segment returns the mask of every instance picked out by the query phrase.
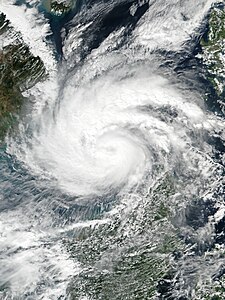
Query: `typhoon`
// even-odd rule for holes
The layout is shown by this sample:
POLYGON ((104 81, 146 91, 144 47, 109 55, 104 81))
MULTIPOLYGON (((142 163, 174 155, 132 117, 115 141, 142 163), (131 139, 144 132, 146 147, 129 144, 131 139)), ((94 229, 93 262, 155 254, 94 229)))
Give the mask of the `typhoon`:
POLYGON ((28 100, 24 105, 17 128, 7 136, 5 149, 1 149, 0 202, 0 299, 25 300, 90 300, 135 300, 166 299, 171 300, 224 299, 223 279, 225 258, 223 245, 224 193, 224 113, 212 96, 200 57, 201 49, 198 42, 206 32, 208 17, 213 8, 224 10, 223 4, 210 0, 189 1, 184 0, 136 1, 77 1, 65 15, 51 15, 47 4, 36 1, 2 1, 0 9, 21 34, 33 53, 41 58, 48 72, 47 77, 23 93, 28 100), (19 23, 17 16, 24 21, 19 23))

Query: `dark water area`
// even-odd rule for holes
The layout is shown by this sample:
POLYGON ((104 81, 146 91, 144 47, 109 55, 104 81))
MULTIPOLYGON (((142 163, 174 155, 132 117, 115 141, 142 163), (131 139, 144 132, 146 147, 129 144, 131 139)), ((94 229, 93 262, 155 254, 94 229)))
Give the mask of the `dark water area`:
POLYGON ((106 13, 102 18, 95 20, 95 25, 93 26, 91 35, 87 38, 89 39, 89 43, 88 47, 89 49, 86 55, 93 49, 97 49, 104 40, 113 32, 124 26, 126 29, 124 36, 125 40, 129 38, 129 34, 135 27, 138 21, 145 13, 149 8, 149 2, 139 7, 133 16, 131 16, 130 11, 131 6, 138 1, 125 1, 120 4, 114 6, 108 11, 106 13))
POLYGON ((65 14, 61 16, 57 16, 52 14, 47 11, 46 10, 44 6, 42 5, 39 6, 39 12, 44 14, 45 18, 49 20, 50 26, 52 33, 50 37, 53 41, 55 45, 56 52, 56 56, 58 60, 61 60, 63 54, 62 49, 63 43, 63 39, 62 35, 66 35, 68 34, 68 30, 67 30, 65 25, 72 20, 81 9, 84 4, 84 0, 77 0, 75 6, 72 10, 65 14), (62 33, 62 29, 66 30, 64 31, 66 32, 62 33))
MULTIPOLYGON (((68 32, 65 25, 74 18, 77 13, 81 10, 82 6, 84 6, 86 2, 87 1, 81 0, 77 0, 72 10, 71 9, 68 13, 61 15, 63 16, 58 16, 51 13, 46 9, 46 3, 45 5, 43 0, 41 3, 35 3, 34 5, 37 6, 39 13, 44 15, 44 16, 49 22, 52 33, 51 35, 46 38, 50 40, 50 41, 54 43, 56 52, 56 56, 57 60, 60 60, 63 54, 62 51, 63 38, 62 37, 62 29, 65 29, 65 35, 69 34, 68 33, 68 32)), ((34 6, 30 3, 25 0, 16 0, 15 5, 22 6, 20 5, 25 5, 29 8, 33 7, 34 6)))
MULTIPOLYGON (((55 16, 47 12, 42 5, 39 9, 45 16, 49 20, 52 32, 51 40, 53 39, 56 49, 58 59, 61 60, 63 56, 63 50, 62 50, 64 38, 68 35, 69 30, 74 26, 80 23, 83 24, 92 21, 93 23, 83 38, 83 54, 80 55, 84 58, 94 49, 98 48, 103 41, 114 31, 124 26, 126 27, 126 32, 124 38, 127 39, 134 28, 138 21, 145 13, 149 8, 149 3, 147 2, 137 8, 136 13, 132 16, 130 12, 131 5, 138 4, 138 0, 132 1, 116 1, 113 3, 109 1, 109 5, 104 13, 96 11, 92 16, 92 6, 96 5, 97 1, 89 1, 85 2, 81 0, 76 3, 75 8, 67 14, 63 16, 55 16)), ((99 0, 99 5, 102 4, 99 0)))

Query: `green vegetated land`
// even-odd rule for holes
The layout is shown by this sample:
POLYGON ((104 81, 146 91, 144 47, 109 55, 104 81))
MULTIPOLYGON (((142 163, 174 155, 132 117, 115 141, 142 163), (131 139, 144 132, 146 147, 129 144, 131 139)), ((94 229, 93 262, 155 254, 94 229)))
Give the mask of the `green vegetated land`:
POLYGON ((0 47, 0 140, 2 140, 9 129, 15 124, 16 118, 25 99, 22 94, 23 91, 30 88, 45 77, 46 77, 46 71, 43 63, 39 57, 34 57, 29 50, 28 46, 24 44, 19 34, 20 33, 15 33, 9 22, 6 18, 4 14, 0 13, 0 40, 2 40, 2 47, 0 47), (9 44, 4 45, 4 41, 8 40, 10 40, 9 44))
POLYGON ((223 112, 224 110, 225 101, 224 103, 225 90, 224 86, 225 82, 225 12, 224 7, 216 7, 212 8, 209 18, 208 30, 201 40, 202 54, 203 63, 204 63, 207 69, 208 74, 208 78, 212 84, 220 101, 223 112))
POLYGON ((65 16, 68 13, 76 6, 76 0, 44 0, 43 3, 47 11, 56 16, 61 17, 65 16))
POLYGON ((113 299, 153 299, 157 292, 157 288, 160 281, 172 275, 171 262, 172 260, 171 253, 184 249, 184 245, 177 235, 177 229, 173 227, 170 221, 170 208, 171 204, 169 200, 174 194, 176 188, 172 179, 169 175, 165 175, 165 178, 152 189, 146 203, 137 207, 126 216, 126 221, 118 218, 111 223, 91 228, 82 228, 73 232, 74 238, 72 242, 68 240, 68 249, 72 257, 75 257, 83 268, 83 271, 73 279, 68 289, 71 299, 75 300, 81 297, 87 297, 93 299, 102 299, 106 300, 113 299))
MULTIPOLYGON (((223 5, 212 8, 208 19, 208 29, 206 33, 202 38, 200 42, 201 43, 202 51, 201 57, 206 68, 207 72, 207 78, 211 83, 215 91, 218 98, 218 101, 223 112, 225 113, 225 103, 224 99, 225 95, 225 9, 223 5)), ((213 279, 209 282, 204 284, 204 286, 198 287, 196 291, 195 299, 212 300, 221 300, 225 299, 225 275, 222 275, 217 278, 213 279)), ((213 249, 207 254, 209 257, 212 256, 218 257, 218 259, 225 258, 225 254, 224 247, 221 247, 221 245, 215 245, 213 249)))
POLYGON ((69 12, 71 8, 69 4, 61 2, 61 3, 56 1, 52 1, 51 4, 51 12, 55 14, 56 15, 60 16, 65 14, 69 12))

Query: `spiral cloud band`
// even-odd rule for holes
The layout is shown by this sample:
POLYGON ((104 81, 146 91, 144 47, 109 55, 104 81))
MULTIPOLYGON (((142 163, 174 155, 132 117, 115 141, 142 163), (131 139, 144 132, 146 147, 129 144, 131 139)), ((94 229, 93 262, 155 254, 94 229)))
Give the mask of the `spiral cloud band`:
POLYGON ((25 160, 30 167, 38 173, 55 180, 56 184, 65 192, 76 196, 99 195, 106 194, 113 190, 138 188, 147 179, 149 183, 157 177, 160 166, 165 172, 172 160, 176 161, 187 146, 188 140, 188 127, 203 121, 204 115, 202 111, 196 104, 191 103, 165 79, 160 76, 151 74, 136 67, 131 70, 124 67, 93 79, 83 85, 76 86, 72 76, 65 85, 60 101, 60 106, 55 109, 54 117, 49 109, 44 112, 29 144, 25 148, 25 160))

